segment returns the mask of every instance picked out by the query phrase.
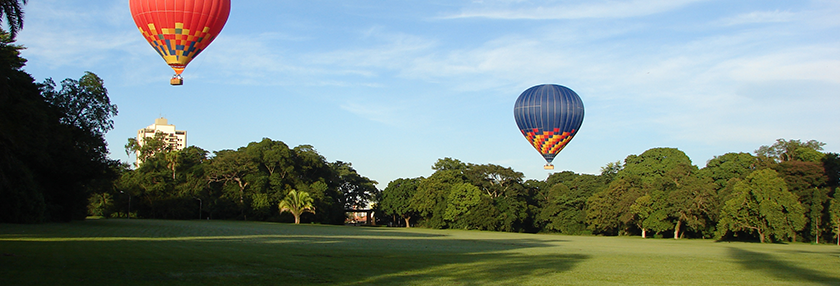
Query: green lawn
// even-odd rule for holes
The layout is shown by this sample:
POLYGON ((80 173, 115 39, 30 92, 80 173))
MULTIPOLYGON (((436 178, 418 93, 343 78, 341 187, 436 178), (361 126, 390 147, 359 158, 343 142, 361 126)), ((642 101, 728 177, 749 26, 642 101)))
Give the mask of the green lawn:
POLYGON ((733 243, 697 240, 647 239, 623 237, 595 237, 446 230, 379 228, 224 221, 90 220, 65 224, 19 225, 0 224, 0 285, 290 285, 563 285, 840 285, 840 247, 833 245, 733 243))

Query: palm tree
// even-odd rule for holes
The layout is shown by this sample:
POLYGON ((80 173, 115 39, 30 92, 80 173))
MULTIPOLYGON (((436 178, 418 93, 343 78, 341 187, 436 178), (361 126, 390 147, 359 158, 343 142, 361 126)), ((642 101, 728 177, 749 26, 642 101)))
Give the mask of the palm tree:
POLYGON ((6 22, 9 27, 9 33, 12 38, 14 38, 18 30, 22 29, 23 25, 23 14, 22 5, 26 4, 28 0, 0 0, 0 23, 2 23, 2 17, 5 16, 6 22))
POLYGON ((295 190, 291 190, 289 193, 279 204, 280 213, 288 211, 295 217, 295 224, 300 224, 300 215, 305 212, 316 213, 313 204, 313 200, 307 192, 298 192, 295 190))

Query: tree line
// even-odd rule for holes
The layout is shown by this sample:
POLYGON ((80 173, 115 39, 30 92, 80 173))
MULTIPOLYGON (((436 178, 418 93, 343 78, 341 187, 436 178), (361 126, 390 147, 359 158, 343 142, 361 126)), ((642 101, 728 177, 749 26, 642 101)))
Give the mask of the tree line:
POLYGON ((393 225, 522 232, 548 232, 568 234, 613 235, 632 235, 679 238, 712 238, 728 240, 791 241, 823 242, 828 237, 836 237, 840 245, 840 196, 836 191, 840 174, 840 156, 835 153, 822 153, 822 142, 778 139, 774 144, 760 147, 755 153, 728 153, 709 160, 704 168, 695 167, 686 154, 675 148, 652 148, 639 155, 630 155, 622 161, 606 164, 599 175, 579 174, 568 171, 550 174, 546 180, 523 180, 523 174, 508 168, 491 164, 477 165, 450 158, 439 159, 431 168, 436 171, 429 177, 403 178, 392 181, 379 195, 377 207, 387 215, 384 220, 393 225))
POLYGON ((366 208, 379 191, 375 186, 376 182, 357 173, 350 163, 338 161, 330 163, 310 145, 303 145, 291 148, 283 142, 266 138, 235 150, 222 150, 211 153, 194 145, 180 150, 174 150, 165 143, 163 134, 159 133, 154 137, 147 137, 142 144, 131 138, 126 145, 126 153, 137 154, 142 164, 133 170, 126 164, 122 165, 112 190, 95 194, 90 200, 90 214, 108 217, 134 217, 168 219, 230 219, 276 221, 297 221, 336 224, 344 223, 346 209, 366 208), (297 213, 293 210, 300 205, 280 205, 290 194, 297 199, 296 194, 308 197, 314 211, 297 213), (280 213, 283 208, 289 209, 291 213, 280 213))

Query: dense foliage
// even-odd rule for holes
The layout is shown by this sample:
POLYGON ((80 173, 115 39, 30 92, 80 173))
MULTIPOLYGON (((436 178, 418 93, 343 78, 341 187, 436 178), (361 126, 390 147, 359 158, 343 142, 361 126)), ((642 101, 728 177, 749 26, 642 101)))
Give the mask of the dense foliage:
POLYGON ((429 177, 403 178, 392 181, 377 199, 379 210, 385 214, 378 217, 381 222, 401 226, 418 225, 433 228, 449 228, 525 232, 552 232, 568 234, 633 235, 680 238, 710 238, 773 241, 825 241, 824 237, 837 237, 840 227, 837 198, 838 154, 821 152, 824 143, 813 140, 803 143, 798 140, 779 139, 775 144, 758 148, 755 156, 748 153, 728 153, 709 160, 704 168, 697 168, 681 150, 673 148, 652 148, 639 155, 629 155, 625 160, 607 164, 599 175, 578 174, 568 171, 550 174, 544 181, 531 180, 523 181, 523 174, 502 166, 469 164, 450 158, 439 159, 431 168, 436 171, 429 177))
POLYGON ((140 144, 132 137, 126 146, 127 153, 143 157, 142 163, 134 170, 125 169, 112 192, 104 195, 112 197, 111 204, 92 204, 91 209, 93 213, 109 217, 132 217, 178 219, 231 219, 340 224, 344 222, 345 210, 365 208, 369 199, 378 196, 376 182, 358 174, 349 162, 328 162, 312 146, 306 145, 290 148, 283 142, 266 138, 235 150, 222 150, 211 153, 196 146, 190 146, 180 151, 165 147, 164 136, 147 137, 140 144), (299 202, 305 195, 307 203, 299 202))
POLYGON ((102 80, 95 74, 88 72, 78 80, 68 79, 61 82, 61 87, 58 91, 51 78, 42 83, 36 83, 32 77, 22 70, 26 60, 20 57, 21 46, 14 45, 10 34, 0 31, 0 107, 0 190, 0 222, 21 222, 68 221, 74 219, 84 219, 87 214, 86 208, 90 194, 111 189, 118 163, 107 159, 107 146, 103 135, 112 128, 111 117, 117 114, 116 106, 111 104, 102 80))

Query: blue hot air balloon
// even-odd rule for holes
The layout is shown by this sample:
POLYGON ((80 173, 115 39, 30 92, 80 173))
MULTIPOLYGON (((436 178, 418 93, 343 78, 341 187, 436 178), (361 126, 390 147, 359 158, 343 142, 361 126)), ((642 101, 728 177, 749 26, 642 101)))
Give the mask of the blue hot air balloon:
POLYGON ((546 160, 545 169, 553 169, 552 161, 555 157, 577 133, 583 121, 584 115, 584 108, 581 98, 572 90, 564 86, 553 84, 542 84, 530 88, 524 91, 517 99, 514 106, 514 116, 519 129, 528 141, 546 160))

